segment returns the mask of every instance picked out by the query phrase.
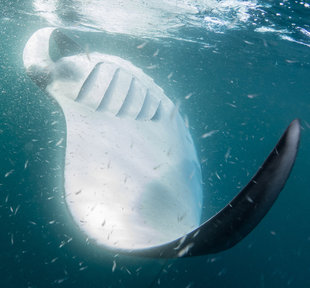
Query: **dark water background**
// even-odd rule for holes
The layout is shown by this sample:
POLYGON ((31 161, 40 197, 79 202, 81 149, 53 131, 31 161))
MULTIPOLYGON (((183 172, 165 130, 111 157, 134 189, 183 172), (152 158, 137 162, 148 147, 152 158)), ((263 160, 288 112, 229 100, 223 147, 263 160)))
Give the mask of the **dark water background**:
MULTIPOLYGON (((182 114, 188 117, 193 137, 202 163, 205 197, 203 218, 207 219, 227 203, 247 182, 268 154, 290 121, 299 117, 303 128, 300 149, 295 166, 285 188, 269 213, 252 233, 234 248, 218 254, 188 259, 169 260, 165 263, 159 260, 131 258, 111 254, 97 247, 80 234, 72 223, 64 205, 62 177, 64 147, 55 145, 65 134, 65 123, 61 110, 54 101, 38 89, 26 75, 22 63, 22 52, 27 39, 39 28, 49 26, 48 22, 34 14, 29 1, 1 2, 0 64, 0 287, 148 287, 155 278, 154 287, 310 287, 310 210, 309 206, 310 136, 310 9, 306 1, 277 1, 258 3, 260 8, 252 11, 248 22, 233 29, 209 29, 205 22, 201 25, 185 25, 166 37, 150 37, 102 32, 84 32, 76 30, 69 32, 84 48, 121 56, 141 68, 161 86, 169 97, 180 104, 182 114), (254 30, 267 24, 278 32, 260 32, 254 30), (213 135, 204 139, 200 136, 213 130, 213 135), (156 276, 162 264, 165 268, 160 275, 156 276), (143 49, 136 48, 146 41, 143 49), (117 266, 112 274, 113 262, 117 266), (190 99, 184 97, 192 92, 190 99), (158 49, 158 56, 153 56, 158 49)), ((64 24, 78 26, 79 18, 65 5, 64 24)), ((213 14, 202 9, 195 21, 213 14)), ((228 20, 232 21, 235 15, 229 15, 228 20)))

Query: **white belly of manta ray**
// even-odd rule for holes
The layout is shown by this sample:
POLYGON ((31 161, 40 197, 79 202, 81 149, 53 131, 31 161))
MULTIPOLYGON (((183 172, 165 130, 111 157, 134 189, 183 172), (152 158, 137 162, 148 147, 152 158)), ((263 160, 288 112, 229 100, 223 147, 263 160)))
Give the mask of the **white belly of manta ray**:
POLYGON ((232 247, 252 231, 270 209, 288 179, 296 158, 300 136, 300 124, 298 119, 292 121, 272 151, 254 176, 235 198, 213 217, 200 225, 202 202, 201 172, 194 145, 190 134, 176 107, 157 85, 141 70, 129 62, 118 57, 93 52, 89 54, 84 53, 78 45, 58 29, 52 28, 45 28, 39 30, 32 35, 26 44, 23 55, 24 65, 29 76, 38 86, 56 99, 64 113, 67 129, 65 165, 64 171, 65 197, 68 208, 78 226, 92 239, 109 249, 139 256, 164 258, 196 256, 218 252, 232 247), (53 47, 59 49, 60 57, 51 57, 50 51, 53 47), (68 45, 75 55, 67 56, 68 45))
POLYGON ((36 66, 48 70, 50 80, 45 90, 56 99, 64 112, 67 128, 65 171, 65 197, 67 205, 75 221, 88 237, 108 247, 122 249, 146 248, 174 240, 199 226, 202 203, 201 172, 192 138, 176 107, 150 77, 129 62, 117 57, 98 53, 84 54, 61 58, 53 64, 41 46, 49 45, 49 38, 54 29, 47 28, 31 37, 24 52, 24 62, 26 67, 32 69, 36 66), (38 42, 40 51, 34 47, 38 42), (42 57, 37 57, 40 52, 42 57))

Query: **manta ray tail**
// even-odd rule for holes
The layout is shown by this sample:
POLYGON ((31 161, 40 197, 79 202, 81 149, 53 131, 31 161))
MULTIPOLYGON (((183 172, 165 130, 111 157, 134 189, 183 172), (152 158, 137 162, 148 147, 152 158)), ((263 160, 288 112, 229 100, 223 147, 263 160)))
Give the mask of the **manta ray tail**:
POLYGON ((220 251, 225 250, 235 245, 254 229, 269 210, 283 188, 293 166, 296 156, 298 148, 300 136, 300 125, 299 120, 293 120, 275 147, 256 174, 245 187, 230 203, 214 216, 193 231, 183 237, 169 243, 151 248, 132 251, 131 254, 149 257, 166 258, 185 257, 216 253, 220 251))

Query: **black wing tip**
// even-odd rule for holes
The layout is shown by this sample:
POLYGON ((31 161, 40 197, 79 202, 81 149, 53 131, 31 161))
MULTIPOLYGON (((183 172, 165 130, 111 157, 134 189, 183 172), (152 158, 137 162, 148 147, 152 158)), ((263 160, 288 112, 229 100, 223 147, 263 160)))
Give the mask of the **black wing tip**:
POLYGON ((301 124, 299 119, 297 118, 291 122, 286 131, 287 133, 287 137, 289 141, 293 144, 295 143, 296 146, 298 146, 300 141, 301 128, 301 124))
POLYGON ((139 251, 132 251, 134 255, 157 258, 172 258, 197 256, 217 253, 230 248, 234 246, 249 234, 258 224, 270 209, 283 187, 288 178, 295 161, 299 145, 301 125, 299 119, 295 119, 290 124, 283 134, 275 147, 265 161, 263 165, 256 175, 252 178, 247 186, 225 207, 217 214, 204 223, 199 227, 185 236, 174 241, 160 246, 139 251))

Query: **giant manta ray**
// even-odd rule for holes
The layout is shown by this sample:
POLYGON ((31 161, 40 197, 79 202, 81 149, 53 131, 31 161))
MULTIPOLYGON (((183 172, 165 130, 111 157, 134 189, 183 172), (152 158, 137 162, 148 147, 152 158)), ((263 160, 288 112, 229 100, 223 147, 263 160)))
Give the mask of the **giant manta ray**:
POLYGON ((300 125, 298 120, 293 120, 273 150, 253 178, 230 203, 210 219, 201 224, 200 219, 202 207, 202 189, 201 170, 192 138, 177 108, 151 78, 130 62, 115 56, 95 52, 86 53, 72 39, 65 35, 65 30, 54 28, 44 28, 35 32, 28 41, 24 49, 23 60, 27 73, 34 82, 58 102, 65 116, 67 132, 64 175, 65 197, 68 208, 74 221, 87 236, 110 250, 133 255, 162 258, 185 257, 215 253, 232 247, 247 235, 260 221, 269 210, 284 186, 295 160, 300 136, 300 125))

